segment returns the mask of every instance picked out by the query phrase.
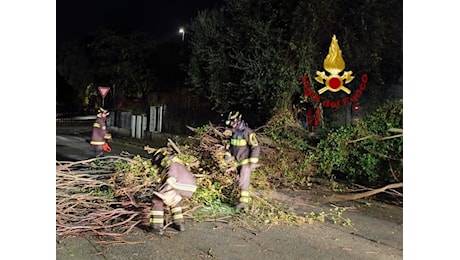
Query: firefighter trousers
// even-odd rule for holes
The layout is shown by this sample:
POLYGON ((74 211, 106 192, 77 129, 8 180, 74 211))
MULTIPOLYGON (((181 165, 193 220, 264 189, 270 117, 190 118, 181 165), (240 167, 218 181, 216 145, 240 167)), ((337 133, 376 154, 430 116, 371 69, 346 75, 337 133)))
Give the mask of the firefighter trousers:
MULTIPOLYGON (((164 227, 165 223, 165 216, 164 210, 166 205, 164 203, 159 197, 155 196, 152 200, 152 205, 153 203, 152 209, 150 213, 150 222, 151 226, 155 229, 161 229, 164 227)), ((185 223, 184 217, 182 211, 181 203, 180 202, 173 207, 169 207, 172 215, 173 223, 177 225, 181 225, 185 223)))

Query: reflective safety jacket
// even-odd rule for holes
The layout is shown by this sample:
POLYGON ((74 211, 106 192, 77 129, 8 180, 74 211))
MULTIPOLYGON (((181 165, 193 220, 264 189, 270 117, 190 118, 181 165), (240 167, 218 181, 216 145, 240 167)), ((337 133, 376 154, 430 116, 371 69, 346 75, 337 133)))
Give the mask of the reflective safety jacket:
POLYGON ((246 123, 243 121, 233 130, 233 134, 230 141, 230 152, 235 158, 239 166, 252 163, 258 163, 259 159, 260 149, 259 143, 255 133, 252 129, 248 127, 246 123))
POLYGON ((99 113, 96 120, 93 124, 92 135, 90 143, 92 145, 103 145, 106 141, 107 140, 112 138, 110 133, 108 131, 106 123, 106 118, 103 118, 99 113))
POLYGON ((173 187, 182 197, 186 197, 191 198, 193 194, 197 188, 196 183, 196 179, 192 173, 188 170, 184 164, 178 157, 172 156, 170 159, 171 161, 168 169, 167 170, 166 177, 164 181, 165 184, 169 184, 169 186, 173 187))

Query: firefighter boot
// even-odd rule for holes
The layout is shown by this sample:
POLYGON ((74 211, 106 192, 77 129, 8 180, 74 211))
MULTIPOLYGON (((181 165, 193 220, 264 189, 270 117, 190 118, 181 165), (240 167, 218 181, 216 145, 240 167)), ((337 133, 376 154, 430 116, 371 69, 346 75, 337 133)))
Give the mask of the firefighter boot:
POLYGON ((172 207, 171 211, 173 215, 173 225, 171 226, 177 230, 182 232, 185 231, 185 221, 182 212, 182 208, 179 206, 177 206, 173 208, 172 207))
POLYGON ((150 225, 152 228, 154 233, 161 236, 164 234, 164 229, 163 231, 164 223, 164 211, 151 211, 150 214, 150 225))
POLYGON ((245 210, 247 208, 249 201, 249 191, 241 191, 240 196, 239 203, 236 207, 236 210, 239 211, 245 210))

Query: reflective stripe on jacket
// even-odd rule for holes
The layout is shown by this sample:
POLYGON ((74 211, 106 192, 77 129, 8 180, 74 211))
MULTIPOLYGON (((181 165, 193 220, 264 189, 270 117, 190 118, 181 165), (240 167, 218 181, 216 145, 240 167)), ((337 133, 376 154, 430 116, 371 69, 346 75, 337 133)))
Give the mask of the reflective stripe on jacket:
POLYGON ((106 118, 102 118, 99 114, 96 120, 93 124, 92 133, 90 144, 93 145, 103 145, 106 141, 106 139, 111 139, 111 135, 108 131, 106 123, 106 118))
POLYGON ((167 177, 165 181, 167 183, 175 189, 181 196, 191 198, 193 194, 197 188, 196 183, 196 179, 192 173, 185 167, 181 161, 173 157, 171 161, 170 165, 167 171, 167 177))
POLYGON ((260 149, 259 143, 256 135, 254 131, 250 128, 243 122, 238 128, 234 130, 232 137, 230 141, 230 152, 235 158, 238 164, 239 165, 243 165, 251 163, 258 163, 259 159, 260 149))

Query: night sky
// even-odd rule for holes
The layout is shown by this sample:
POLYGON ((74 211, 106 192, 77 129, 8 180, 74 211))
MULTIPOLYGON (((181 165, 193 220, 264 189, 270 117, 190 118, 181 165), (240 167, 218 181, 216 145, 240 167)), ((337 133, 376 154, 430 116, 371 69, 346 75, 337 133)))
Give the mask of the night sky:
POLYGON ((211 8, 221 1, 213 0, 169 0, 165 1, 151 0, 58 0, 56 3, 56 27, 57 45, 70 39, 79 39, 83 38, 90 32, 94 31, 100 26, 123 29, 129 31, 141 31, 150 32, 159 41, 168 40, 174 37, 180 37, 179 31, 179 27, 188 25, 199 10, 211 8))

